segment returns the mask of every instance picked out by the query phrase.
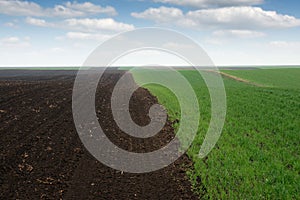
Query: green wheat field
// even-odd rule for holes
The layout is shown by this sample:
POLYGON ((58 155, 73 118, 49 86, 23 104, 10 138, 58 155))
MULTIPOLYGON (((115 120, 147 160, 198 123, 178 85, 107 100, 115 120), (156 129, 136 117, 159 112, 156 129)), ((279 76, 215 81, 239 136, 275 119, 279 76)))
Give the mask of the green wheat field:
MULTIPOLYGON (((194 167, 188 173, 194 187, 194 191, 199 194, 201 198, 210 199, 298 199, 300 192, 300 68, 292 68, 288 69, 263 69, 241 70, 221 70, 227 97, 227 113, 222 135, 213 150, 203 159, 198 158, 198 154, 209 124, 211 104, 208 90, 197 70, 178 70, 192 86, 198 98, 201 116, 196 138, 188 151, 188 156, 194 161, 194 167)), ((162 86, 153 84, 143 86, 156 96, 161 104, 167 109, 170 121, 179 119, 179 124, 174 124, 176 129, 180 124, 180 106, 174 94, 168 89, 162 86)), ((163 76, 167 78, 169 72, 165 70, 151 70, 139 69, 132 74, 139 85, 146 76, 163 76)))

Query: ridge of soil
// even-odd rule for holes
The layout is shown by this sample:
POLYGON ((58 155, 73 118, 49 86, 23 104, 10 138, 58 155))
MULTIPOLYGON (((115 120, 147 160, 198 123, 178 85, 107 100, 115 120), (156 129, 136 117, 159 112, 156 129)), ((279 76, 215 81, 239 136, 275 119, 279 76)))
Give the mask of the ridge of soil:
MULTIPOLYGON (((0 119, 1 123, 0 130, 0 199, 199 199, 192 191, 191 184, 186 174, 186 170, 192 167, 193 163, 185 154, 174 163, 160 170, 151 173, 141 174, 124 173, 110 168, 97 161, 85 148, 78 137, 72 117, 72 90, 75 77, 75 73, 57 75, 52 71, 43 76, 21 76, 5 77, 5 73, 0 74, 0 119)), ((161 148, 174 137, 174 130, 169 120, 159 134, 149 139, 139 139, 131 137, 121 131, 114 122, 110 107, 110 96, 115 84, 126 71, 110 70, 105 72, 99 84, 96 99, 96 107, 100 124, 111 141, 120 147, 124 149, 136 152, 146 152, 161 148)), ((130 112, 133 119, 137 124, 144 125, 149 124, 148 109, 154 104, 158 104, 157 99, 150 94, 146 89, 139 88, 134 94, 130 102, 130 112)))

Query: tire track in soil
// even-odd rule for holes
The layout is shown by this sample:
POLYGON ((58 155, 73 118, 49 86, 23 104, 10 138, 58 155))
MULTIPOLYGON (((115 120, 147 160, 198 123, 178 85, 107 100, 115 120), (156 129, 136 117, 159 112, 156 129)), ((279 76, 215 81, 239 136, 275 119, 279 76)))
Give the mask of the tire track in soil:
MULTIPOLYGON (((73 86, 72 82, 60 80, 64 84, 59 87, 55 82, 46 83, 53 86, 48 90, 56 95, 44 94, 48 91, 34 94, 35 104, 38 97, 46 96, 57 99, 66 98, 55 112, 50 112, 49 108, 45 108, 45 104, 39 103, 47 112, 41 112, 40 116, 35 116, 30 120, 27 113, 23 123, 18 123, 7 135, 7 131, 0 130, 2 145, 6 148, 0 153, 1 158, 0 171, 5 174, 0 181, 0 198, 17 199, 24 199, 28 198, 35 199, 148 199, 199 199, 191 192, 191 185, 185 172, 193 164, 185 154, 171 165, 161 170, 145 174, 139 174, 123 173, 105 166, 90 155, 81 143, 74 126, 72 116, 71 94, 70 90, 73 86), (26 136, 16 137, 22 129, 27 128, 30 121, 34 124, 29 130, 25 132, 26 136), (19 163, 25 166, 22 170, 18 167, 19 163), (12 138, 16 144, 8 144, 12 138), (33 166, 32 170, 28 169, 28 165, 33 166), (47 121, 40 122, 46 117, 47 121)), ((106 134, 113 143, 127 150, 137 152, 146 152, 161 148, 174 137, 174 131, 171 122, 167 122, 163 130, 156 136, 149 139, 139 139, 133 138, 119 130, 112 118, 110 106, 110 95, 114 85, 125 71, 107 71, 100 83, 97 94, 96 107, 101 127, 107 130, 106 134)), ((147 115, 149 107, 158 101, 147 90, 140 88, 134 94, 130 102, 130 111, 133 119, 137 124, 146 125, 150 121, 147 115)), ((10 106, 18 108, 18 101, 11 102, 10 106)), ((67 80, 71 77, 66 76, 67 80)))

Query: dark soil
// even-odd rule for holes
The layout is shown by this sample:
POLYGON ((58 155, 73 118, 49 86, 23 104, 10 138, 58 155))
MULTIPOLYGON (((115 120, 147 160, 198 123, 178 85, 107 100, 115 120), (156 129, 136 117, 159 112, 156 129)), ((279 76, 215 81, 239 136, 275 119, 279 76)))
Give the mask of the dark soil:
MULTIPOLYGON (((77 134, 72 115, 72 91, 75 75, 74 71, 65 72, 47 71, 39 73, 33 71, 33 76, 28 72, 24 73, 15 71, 1 71, 0 80, 0 171, 0 199, 197 199, 197 196, 193 194, 191 186, 185 171, 192 167, 192 163, 185 154, 173 164, 165 168, 151 173, 141 174, 124 173, 110 168, 97 161, 84 147, 77 134)), ((119 130, 113 119, 110 107, 110 98, 114 85, 125 71, 110 70, 105 72, 98 87, 96 106, 100 124, 111 141, 123 149, 136 152, 146 152, 161 148, 174 137, 174 131, 169 120, 159 134, 149 139, 139 139, 131 137, 119 130)), ((141 126, 149 123, 148 111, 150 106, 157 103, 157 99, 151 95, 146 89, 139 88, 134 94, 130 102, 130 112, 134 121, 141 126)))

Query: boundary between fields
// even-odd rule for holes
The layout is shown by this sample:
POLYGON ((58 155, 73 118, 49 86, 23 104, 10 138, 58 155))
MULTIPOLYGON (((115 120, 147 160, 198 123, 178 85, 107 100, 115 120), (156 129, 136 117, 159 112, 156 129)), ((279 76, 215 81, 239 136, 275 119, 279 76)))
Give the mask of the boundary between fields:
POLYGON ((210 72, 218 73, 225 77, 232 79, 236 81, 245 83, 251 85, 258 87, 266 87, 268 86, 264 85, 253 82, 250 81, 236 76, 223 72, 219 71, 207 70, 210 72))

